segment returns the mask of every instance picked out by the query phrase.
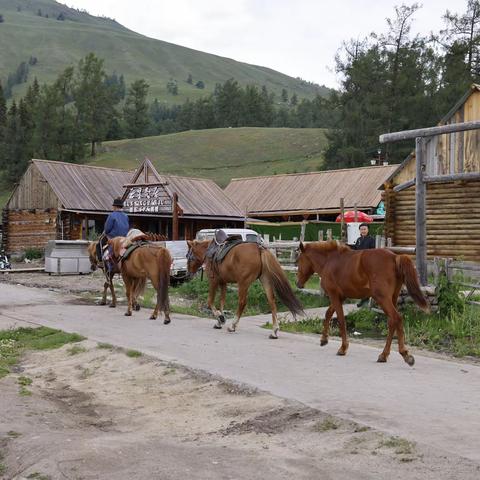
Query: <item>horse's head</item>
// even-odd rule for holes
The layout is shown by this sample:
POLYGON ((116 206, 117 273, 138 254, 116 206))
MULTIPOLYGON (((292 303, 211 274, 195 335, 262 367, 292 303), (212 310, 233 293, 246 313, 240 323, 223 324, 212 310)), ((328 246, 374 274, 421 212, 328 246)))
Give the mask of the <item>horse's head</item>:
POLYGON ((308 255, 308 245, 305 245, 301 242, 300 242, 297 259, 297 279, 296 284, 298 288, 303 288, 305 284, 314 273, 314 268, 313 264, 308 255))
POLYGON ((108 240, 108 244, 112 247, 113 255, 115 261, 118 261, 125 253, 127 249, 132 243, 128 238, 124 237, 115 237, 115 238, 108 240))
POLYGON ((97 246, 98 242, 97 241, 94 241, 90 242, 87 249, 91 266, 91 271, 95 271, 98 267, 100 261, 97 256, 97 246))
POLYGON ((204 263, 207 249, 211 241, 210 240, 202 241, 192 240, 194 241, 187 241, 188 247, 189 247, 187 255, 187 268, 189 273, 192 274, 196 273, 201 267, 204 263))

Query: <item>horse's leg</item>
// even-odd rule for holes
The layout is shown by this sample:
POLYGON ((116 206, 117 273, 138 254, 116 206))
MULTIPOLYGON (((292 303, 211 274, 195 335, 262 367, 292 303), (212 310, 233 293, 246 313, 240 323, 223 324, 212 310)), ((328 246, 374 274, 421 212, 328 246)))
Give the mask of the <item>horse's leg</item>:
POLYGON ((125 288, 127 299, 128 306, 127 307, 127 311, 124 316, 131 316, 132 314, 132 305, 133 299, 132 282, 125 276, 123 276, 123 277, 125 288))
POLYGON ((107 295, 107 291, 109 287, 109 284, 106 280, 104 283, 104 287, 102 297, 102 301, 101 299, 100 305, 106 305, 107 301, 106 299, 107 295))
POLYGON ((224 307, 226 299, 227 285, 226 283, 221 283, 220 286, 221 290, 220 303, 220 313, 218 319, 221 324, 225 324, 226 321, 224 313, 224 307))
POLYGON ((157 319, 160 306, 159 303, 159 288, 160 288, 158 275, 153 274, 150 278, 152 285, 154 288, 157 294, 156 299, 157 297, 155 308, 151 316, 150 317, 151 320, 155 320, 157 319))
POLYGON ((229 332, 235 332, 241 316, 245 308, 247 301, 248 287, 249 289, 250 284, 243 283, 238 285, 238 304, 236 316, 235 320, 233 321, 231 325, 228 329, 229 332))
POLYGON ((111 293, 112 299, 110 306, 111 308, 115 308, 116 306, 116 300, 117 302, 116 295, 113 280, 115 274, 114 273, 110 273, 108 277, 109 281, 109 285, 111 293))
POLYGON ((277 339, 278 337, 279 326, 277 318, 277 308, 275 300, 274 292, 272 287, 266 278, 260 276, 260 282, 261 280, 271 310, 272 316, 272 332, 269 337, 271 339, 277 339))
POLYGON ((334 309, 331 304, 326 311, 324 322, 323 325, 323 330, 320 341, 320 346, 324 346, 328 344, 329 331, 331 319, 335 310, 334 309))
POLYGON ((216 320, 217 320, 213 328, 216 329, 222 329, 222 323, 225 323, 220 320, 220 312, 215 307, 215 300, 218 283, 216 280, 210 279, 209 287, 209 291, 207 303, 208 307, 212 312, 216 320))
POLYGON ((404 360, 408 365, 413 366, 415 361, 413 356, 409 354, 404 342, 404 337, 403 320, 394 304, 388 297, 376 295, 374 298, 384 311, 388 318, 388 333, 386 343, 383 351, 379 356, 377 361, 381 363, 386 362, 390 353, 394 334, 397 332, 399 349, 399 352, 402 356, 404 360))
POLYGON ((349 344, 348 342, 346 328, 346 323, 342 303, 342 299, 338 297, 331 297, 331 306, 337 314, 337 318, 340 330, 342 341, 341 345, 336 354, 342 356, 346 354, 348 349, 349 344))

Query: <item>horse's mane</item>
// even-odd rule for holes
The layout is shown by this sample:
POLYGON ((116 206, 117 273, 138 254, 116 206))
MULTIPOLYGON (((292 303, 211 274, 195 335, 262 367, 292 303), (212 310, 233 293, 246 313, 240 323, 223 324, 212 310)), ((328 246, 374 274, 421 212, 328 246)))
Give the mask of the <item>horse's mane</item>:
POLYGON ((335 240, 329 240, 327 241, 322 241, 316 242, 309 244, 309 248, 320 253, 326 253, 334 251, 338 251, 341 252, 346 251, 351 249, 343 243, 335 240))

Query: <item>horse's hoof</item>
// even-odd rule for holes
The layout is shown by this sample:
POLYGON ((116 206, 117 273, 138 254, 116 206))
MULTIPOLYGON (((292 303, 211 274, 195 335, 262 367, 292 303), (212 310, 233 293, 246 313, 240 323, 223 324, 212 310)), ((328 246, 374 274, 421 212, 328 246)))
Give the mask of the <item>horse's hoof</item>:
POLYGON ((217 324, 214 324, 213 328, 216 329, 222 329, 222 326, 217 324))
POLYGON ((415 360, 413 356, 409 354, 405 354, 407 355, 402 355, 405 361, 409 366, 413 366, 415 364, 415 360))
POLYGON ((115 304, 111 304, 110 303, 109 308, 116 308, 116 305, 115 304))
POLYGON ((132 313, 131 312, 127 312, 123 315, 128 316, 132 316, 132 313))
POLYGON ((151 320, 156 320, 157 317, 153 315, 152 315, 148 318, 151 320))
POLYGON ((320 346, 324 346, 328 344, 328 339, 323 339, 323 337, 320 341, 320 346))
POLYGON ((107 304, 106 301, 103 301, 99 302, 99 305, 103 306, 107 304))
POLYGON ((225 324, 226 323, 226 319, 224 315, 222 314, 218 316, 218 319, 221 324, 225 324))
POLYGON ((387 358, 383 353, 379 355, 377 361, 379 363, 385 363, 387 362, 387 358))
POLYGON ((227 328, 228 332, 233 333, 235 333, 236 330, 235 327, 229 327, 227 328))
POLYGON ((341 356, 345 356, 346 354, 346 350, 338 349, 340 350, 338 350, 336 355, 341 356))
POLYGON ((136 311, 140 311, 140 307, 141 308, 139 304, 137 304, 134 306, 134 310, 136 311))
POLYGON ((278 339, 278 335, 272 333, 272 334, 269 335, 269 338, 272 339, 278 339))
POLYGON ((163 323, 165 324, 163 325, 167 325, 171 323, 171 319, 169 319, 165 318, 163 323))

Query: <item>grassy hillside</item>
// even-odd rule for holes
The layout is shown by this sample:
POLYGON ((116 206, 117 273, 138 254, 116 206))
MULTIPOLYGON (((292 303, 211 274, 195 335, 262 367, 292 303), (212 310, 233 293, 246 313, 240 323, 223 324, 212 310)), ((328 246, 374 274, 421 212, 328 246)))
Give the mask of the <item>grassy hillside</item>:
POLYGON ((222 186, 226 186, 230 178, 318 170, 323 162, 323 153, 327 143, 324 129, 261 128, 247 127, 191 131, 154 137, 105 142, 91 165, 132 169, 137 167, 146 155, 160 172, 211 178, 222 186))
MULTIPOLYGON (((291 96, 294 92, 300 97, 312 98, 317 92, 324 94, 329 90, 323 87, 318 87, 267 68, 248 64, 145 37, 127 29, 113 20, 97 17, 71 9, 51 0, 0 0, 0 13, 5 19, 0 25, 0 44, 2 48, 0 59, 0 79, 4 82, 9 73, 13 73, 21 62, 26 61, 32 56, 37 57, 38 63, 30 68, 29 82, 36 76, 41 82, 52 81, 67 66, 75 63, 92 50, 98 56, 105 59, 107 71, 124 75, 127 83, 139 78, 145 78, 151 86, 150 94, 168 103, 182 103, 188 98, 193 100, 213 91, 215 84, 233 77, 242 84, 266 85, 270 90, 279 94, 285 87, 291 96), (170 79, 176 79, 180 95, 173 96, 167 92, 166 85, 170 79), (185 82, 190 73, 194 83, 202 79, 206 89, 202 90, 185 82), (56 20, 61 13, 65 21, 56 20), (40 9, 42 16, 38 15, 40 9)), ((26 88, 25 84, 14 88, 14 95, 22 94, 26 88)))

